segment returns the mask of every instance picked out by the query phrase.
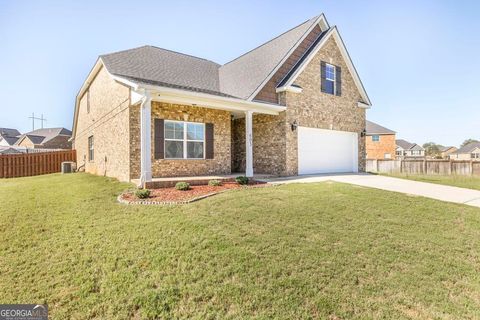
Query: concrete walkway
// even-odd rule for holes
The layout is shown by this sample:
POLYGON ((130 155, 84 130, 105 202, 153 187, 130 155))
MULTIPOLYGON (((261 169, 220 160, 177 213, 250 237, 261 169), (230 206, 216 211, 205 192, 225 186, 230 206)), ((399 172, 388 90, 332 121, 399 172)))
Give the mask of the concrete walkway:
POLYGON ((332 174, 310 175, 283 178, 261 179, 264 181, 275 184, 296 183, 310 183, 326 181, 333 181, 357 185, 408 194, 422 196, 443 201, 458 203, 478 207, 480 207, 480 191, 476 190, 455 187, 409 180, 376 175, 358 173, 360 174, 332 174))

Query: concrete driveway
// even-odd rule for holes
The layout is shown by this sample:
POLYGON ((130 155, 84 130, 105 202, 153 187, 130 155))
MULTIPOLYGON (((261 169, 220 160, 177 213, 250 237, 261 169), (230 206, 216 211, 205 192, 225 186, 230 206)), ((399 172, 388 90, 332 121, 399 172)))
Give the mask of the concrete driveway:
POLYGON ((274 184, 299 183, 310 183, 326 181, 333 181, 380 189, 385 190, 426 197, 443 201, 458 203, 478 207, 480 207, 480 191, 436 184, 415 181, 369 174, 363 173, 357 174, 328 174, 310 175, 291 177, 266 179, 262 180, 274 184))

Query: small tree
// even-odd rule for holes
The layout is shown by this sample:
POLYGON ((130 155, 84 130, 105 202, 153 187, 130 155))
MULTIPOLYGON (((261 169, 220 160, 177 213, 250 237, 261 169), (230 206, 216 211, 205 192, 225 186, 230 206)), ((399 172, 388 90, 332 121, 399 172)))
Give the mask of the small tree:
POLYGON ((441 151, 440 150, 441 146, 433 142, 428 142, 422 145, 425 150, 426 155, 429 156, 434 157, 434 158, 440 155, 441 151))
POLYGON ((461 147, 465 147, 464 146, 473 142, 479 142, 478 140, 474 139, 470 139, 472 138, 465 140, 461 145, 461 147))

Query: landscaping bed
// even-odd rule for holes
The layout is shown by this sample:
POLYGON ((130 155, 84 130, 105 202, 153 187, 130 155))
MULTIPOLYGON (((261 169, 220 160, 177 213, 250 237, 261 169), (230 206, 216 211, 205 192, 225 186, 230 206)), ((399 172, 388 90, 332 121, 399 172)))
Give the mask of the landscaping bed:
POLYGON ((188 190, 178 190, 174 187, 166 188, 150 189, 150 196, 142 200, 136 196, 134 191, 128 191, 120 195, 118 200, 123 203, 132 204, 179 204, 192 202, 230 190, 232 190, 255 187, 263 187, 267 185, 265 182, 251 181, 246 185, 241 185, 236 182, 224 182, 218 186, 202 185, 194 186, 190 186, 188 190))

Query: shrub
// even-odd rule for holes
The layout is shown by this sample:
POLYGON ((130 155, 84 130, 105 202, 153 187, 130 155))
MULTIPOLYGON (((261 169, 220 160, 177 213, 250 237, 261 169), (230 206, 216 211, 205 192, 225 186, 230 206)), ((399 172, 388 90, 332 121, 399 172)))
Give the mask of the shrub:
POLYGON ((236 182, 241 185, 247 185, 249 181, 249 178, 245 176, 239 176, 235 178, 236 182))
POLYGON ((190 189, 190 184, 186 182, 178 182, 175 186, 175 188, 176 190, 185 191, 190 189))
POLYGON ((209 186, 221 186, 222 184, 222 182, 218 180, 210 180, 208 183, 209 186))
POLYGON ((140 199, 145 199, 149 197, 150 195, 150 190, 146 189, 139 189, 135 191, 135 196, 140 199))

